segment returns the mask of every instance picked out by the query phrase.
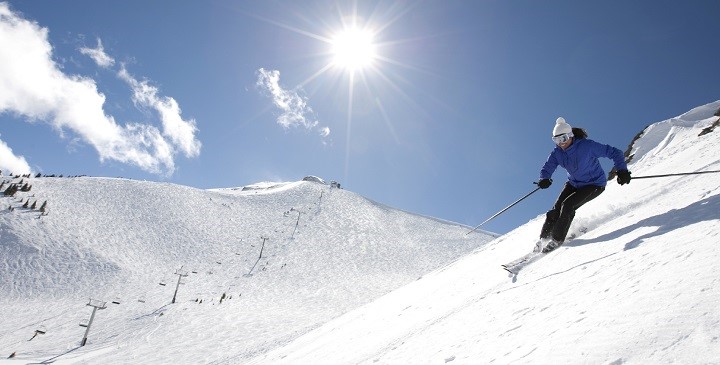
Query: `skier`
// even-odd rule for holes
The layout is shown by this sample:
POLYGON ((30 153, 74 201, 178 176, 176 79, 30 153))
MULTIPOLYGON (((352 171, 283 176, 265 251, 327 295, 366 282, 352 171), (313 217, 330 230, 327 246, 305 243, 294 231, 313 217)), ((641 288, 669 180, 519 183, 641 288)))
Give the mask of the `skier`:
POLYGON ((551 210, 546 213, 546 219, 542 227, 536 250, 545 253, 552 251, 564 243, 569 228, 578 208, 598 196, 604 191, 607 181, 606 175, 599 162, 598 157, 612 158, 617 174, 617 181, 620 185, 629 184, 631 179, 631 174, 627 168, 622 151, 614 147, 596 142, 587 138, 587 134, 582 128, 572 128, 563 117, 558 117, 553 132, 552 140, 556 145, 541 170, 539 180, 536 185, 542 189, 546 189, 552 185, 551 177, 558 166, 562 166, 567 172, 569 178, 551 210))

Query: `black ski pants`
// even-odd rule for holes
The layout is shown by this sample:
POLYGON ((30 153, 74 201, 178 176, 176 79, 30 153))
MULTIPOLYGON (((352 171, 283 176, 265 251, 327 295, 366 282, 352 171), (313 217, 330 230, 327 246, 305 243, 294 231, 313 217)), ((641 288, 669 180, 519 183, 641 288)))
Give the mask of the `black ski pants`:
POLYGON ((592 200, 601 194, 605 188, 601 186, 586 186, 578 189, 574 187, 567 181, 552 209, 546 213, 546 218, 541 231, 540 238, 551 238, 561 243, 565 240, 566 236, 575 214, 576 210, 586 203, 592 200))

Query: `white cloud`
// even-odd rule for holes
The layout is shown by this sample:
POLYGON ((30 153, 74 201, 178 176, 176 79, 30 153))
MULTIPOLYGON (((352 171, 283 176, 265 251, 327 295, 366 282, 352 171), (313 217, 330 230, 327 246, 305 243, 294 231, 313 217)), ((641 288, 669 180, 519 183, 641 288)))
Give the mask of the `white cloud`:
POLYGON ((79 49, 80 53, 81 53, 90 57, 95 61, 97 65, 104 68, 108 68, 114 65, 115 61, 114 59, 105 53, 104 48, 100 39, 98 37, 97 41, 98 43, 97 48, 93 49, 91 48, 83 47, 79 49))
POLYGON ((16 174, 26 174, 31 172, 30 166, 27 162, 24 157, 15 155, 10 147, 4 142, 0 140, 0 169, 6 175, 11 173, 16 174))
POLYGON ((328 127, 322 127, 320 131, 320 135, 323 137, 328 137, 330 134, 330 128, 328 127))
MULTIPOLYGON (((175 168, 174 157, 177 147, 189 157, 198 156, 201 144, 195 139, 195 120, 185 121, 180 117, 180 108, 173 98, 157 97, 157 89, 147 86, 147 82, 136 82, 123 68, 118 75, 133 86, 136 102, 151 106, 159 112, 163 127, 163 132, 153 125, 137 124, 119 125, 112 116, 106 115, 103 108, 106 96, 98 91, 95 81, 84 77, 64 74, 52 60, 52 47, 47 38, 48 30, 30 21, 23 19, 11 11, 6 3, 0 3, 0 111, 26 117, 30 122, 41 121, 47 122, 62 135, 67 129, 77 134, 81 140, 93 146, 98 152, 101 161, 110 159, 133 165, 150 172, 172 174, 175 168)), ((105 53, 99 41, 96 55, 105 53)))
POLYGON ((272 98, 274 104, 282 113, 277 119, 277 123, 281 125, 285 128, 296 126, 302 126, 308 129, 314 128, 318 123, 313 117, 313 111, 311 107, 307 105, 307 98, 300 95, 297 91, 284 89, 279 85, 280 72, 276 70, 266 70, 262 68, 258 70, 258 77, 257 84, 264 91, 269 93, 272 98))
POLYGON ((158 96, 158 89, 148 84, 146 80, 140 81, 136 80, 123 66, 117 75, 132 87, 133 93, 133 100, 137 105, 153 108, 159 113, 163 127, 163 135, 167 136, 177 146, 184 152, 187 157, 195 157, 199 155, 201 147, 201 143, 194 138, 197 131, 195 120, 191 119, 187 121, 183 120, 181 116, 181 111, 177 102, 172 97, 162 97, 158 96))

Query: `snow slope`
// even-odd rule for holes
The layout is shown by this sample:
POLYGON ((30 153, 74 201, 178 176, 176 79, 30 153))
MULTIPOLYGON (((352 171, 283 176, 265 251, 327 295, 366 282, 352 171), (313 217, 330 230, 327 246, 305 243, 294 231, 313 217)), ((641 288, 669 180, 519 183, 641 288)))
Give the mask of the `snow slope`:
MULTIPOLYGON (((720 262, 720 174, 698 175, 635 180, 623 187, 612 182, 602 196, 580 209, 570 233, 579 236, 522 271, 514 280, 498 266, 529 251, 542 223, 542 216, 495 240, 487 233, 466 234, 468 227, 401 212, 345 191, 314 182, 262 183, 242 188, 205 191, 169 184, 102 178, 32 179, 33 191, 19 195, 49 202, 50 214, 42 217, 36 210, 22 208, 18 198, 0 197, 0 277, 0 356, 17 355, 0 364, 54 363, 59 364, 515 364, 720 364, 720 262), (109 301, 106 309, 98 311, 86 347, 78 346, 85 330, 77 325, 90 317, 89 298, 109 301), (186 272, 175 304, 170 304, 178 274, 186 272)), ((635 177, 668 173, 720 170, 720 131, 697 136, 717 119, 720 100, 646 128, 631 149, 634 155, 631 169, 635 177)))
MULTIPOLYGON (((315 182, 261 183, 246 188, 203 190, 163 183, 92 177, 55 178, 23 178, 33 186, 29 192, 19 192, 16 197, 0 197, 0 357, 16 354, 9 364, 46 361, 77 364, 239 363, 290 341, 316 327, 451 262, 495 238, 489 232, 469 237, 465 226, 402 212, 366 199, 351 192, 315 182), (85 347, 79 346, 86 329, 78 324, 87 322, 91 314, 90 299, 106 302, 106 308, 98 310, 85 347), (29 199, 30 203, 48 201, 49 215, 21 206, 29 199), (182 279, 175 304, 171 304, 178 279, 182 279)), ((21 181, 5 176, 4 181, 21 181)))
MULTIPOLYGON (((542 223, 542 216, 503 236, 466 257, 328 323, 285 346, 253 359, 252 364, 663 364, 720 364, 720 202, 720 174, 699 175, 635 180, 623 187, 612 182, 604 194, 579 210, 571 232, 580 236, 523 270, 513 281, 499 266, 529 251, 542 223)), ((719 101, 695 109, 683 115, 649 126, 633 147, 635 158, 630 167, 634 177, 720 169, 720 130, 699 137, 700 132, 718 119, 719 101)))

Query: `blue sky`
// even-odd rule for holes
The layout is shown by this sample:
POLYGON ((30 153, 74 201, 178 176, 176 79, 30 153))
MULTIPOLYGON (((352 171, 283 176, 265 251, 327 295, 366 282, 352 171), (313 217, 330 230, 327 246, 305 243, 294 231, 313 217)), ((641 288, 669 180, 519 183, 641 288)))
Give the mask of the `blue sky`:
MULTIPOLYGON (((550 137, 555 118, 562 116, 572 125, 586 128, 593 139, 625 149, 633 137, 648 124, 676 116, 691 108, 720 99, 719 48, 716 25, 720 10, 718 1, 424 1, 20 1, 0 2, 0 167, 5 173, 28 169, 35 173, 123 177, 175 183, 200 188, 235 187, 262 181, 297 181, 309 174, 340 182, 347 189, 392 207, 474 226, 534 188, 540 168, 553 146, 550 137), (353 69, 336 61, 332 42, 343 30, 355 28, 372 35, 373 57, 368 65, 353 69)), ((555 172, 555 186, 540 192, 483 227, 501 234, 548 210, 565 178, 563 170, 555 172)))

